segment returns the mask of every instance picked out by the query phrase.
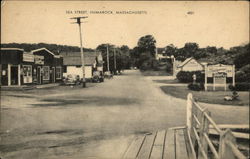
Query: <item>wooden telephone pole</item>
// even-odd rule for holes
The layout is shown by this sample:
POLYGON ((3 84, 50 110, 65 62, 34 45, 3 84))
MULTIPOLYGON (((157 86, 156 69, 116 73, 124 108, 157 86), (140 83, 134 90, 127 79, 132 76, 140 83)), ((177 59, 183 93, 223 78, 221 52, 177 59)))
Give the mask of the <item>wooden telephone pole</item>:
POLYGON ((81 48, 80 46, 81 56, 82 70, 83 79, 82 83, 82 87, 85 88, 86 86, 85 71, 85 64, 84 55, 82 43, 82 38, 81 25, 82 21, 81 23, 81 19, 87 18, 89 17, 84 16, 86 17, 74 17, 69 19, 75 19, 78 21, 74 22, 74 23, 78 24, 79 28, 80 38, 80 44, 81 48))
POLYGON ((117 68, 116 63, 116 49, 114 47, 114 73, 116 76, 116 66, 117 68))

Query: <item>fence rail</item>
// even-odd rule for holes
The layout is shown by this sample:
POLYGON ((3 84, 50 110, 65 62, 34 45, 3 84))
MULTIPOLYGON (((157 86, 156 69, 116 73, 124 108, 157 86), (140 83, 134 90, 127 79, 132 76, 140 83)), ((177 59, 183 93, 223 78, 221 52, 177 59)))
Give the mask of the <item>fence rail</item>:
POLYGON ((188 136, 189 142, 191 146, 192 152, 195 152, 194 159, 206 159, 210 158, 221 159, 247 159, 247 157, 243 155, 241 151, 239 151, 236 141, 236 139, 230 129, 222 130, 214 121, 211 116, 211 112, 209 112, 206 108, 202 108, 199 104, 195 102, 191 93, 187 95, 187 126, 188 136), (219 134, 219 146, 215 146, 212 141, 209 137, 209 129, 212 128, 219 134))

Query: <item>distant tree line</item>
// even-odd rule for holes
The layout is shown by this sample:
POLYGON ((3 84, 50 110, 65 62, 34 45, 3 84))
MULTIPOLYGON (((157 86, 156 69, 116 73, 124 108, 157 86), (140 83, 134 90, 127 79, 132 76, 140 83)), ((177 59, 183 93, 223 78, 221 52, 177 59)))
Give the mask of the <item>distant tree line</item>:
MULTIPOLYGON (((40 43, 36 44, 24 43, 8 43, 4 44, 1 44, 1 48, 19 48, 23 49, 28 52, 32 50, 38 49, 41 48, 46 48, 52 52, 56 54, 60 54, 60 52, 80 52, 80 47, 76 46, 60 45, 54 44, 40 43)), ((84 51, 93 51, 93 49, 85 48, 84 47, 84 51)))

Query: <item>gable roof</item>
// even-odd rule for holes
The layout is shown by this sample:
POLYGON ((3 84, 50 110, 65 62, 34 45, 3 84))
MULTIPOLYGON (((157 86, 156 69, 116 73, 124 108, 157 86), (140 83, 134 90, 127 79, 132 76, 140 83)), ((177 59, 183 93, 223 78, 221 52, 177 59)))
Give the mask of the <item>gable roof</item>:
POLYGON ((191 57, 189 58, 188 58, 181 63, 178 67, 182 67, 194 58, 191 57))
POLYGON ((192 57, 188 58, 180 64, 179 63, 178 67, 183 67, 192 60, 194 60, 199 64, 202 66, 204 66, 205 63, 203 64, 192 57))
POLYGON ((44 50, 51 54, 51 55, 55 56, 55 53, 53 53, 47 49, 45 48, 41 48, 33 50, 30 52, 32 53, 44 50))

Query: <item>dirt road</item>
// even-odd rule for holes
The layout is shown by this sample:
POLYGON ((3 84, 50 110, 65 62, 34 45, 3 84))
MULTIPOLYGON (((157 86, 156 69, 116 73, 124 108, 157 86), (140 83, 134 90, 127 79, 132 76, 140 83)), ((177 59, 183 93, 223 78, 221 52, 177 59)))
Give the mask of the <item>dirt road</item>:
MULTIPOLYGON (((71 158, 75 159, 80 158, 109 158, 119 159, 134 135, 141 134, 157 130, 166 129, 173 126, 181 126, 185 124, 186 113, 185 109, 186 101, 165 95, 153 81, 149 78, 141 75, 139 71, 126 71, 120 76, 115 76, 113 79, 107 80, 103 83, 93 84, 88 84, 88 88, 83 89, 78 87, 61 86, 56 88, 31 90, 23 92, 1 92, 1 133, 0 150, 2 158, 22 158, 26 159, 41 158, 54 158, 71 158)), ((205 105, 211 108, 217 123, 241 123, 248 124, 248 108, 244 107, 225 107, 223 106, 205 105)))

